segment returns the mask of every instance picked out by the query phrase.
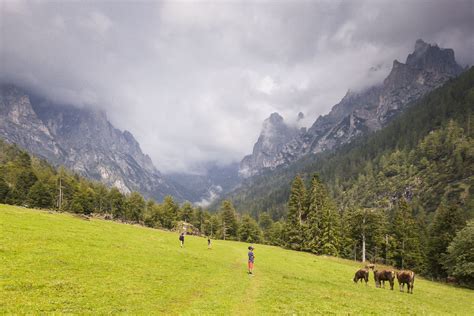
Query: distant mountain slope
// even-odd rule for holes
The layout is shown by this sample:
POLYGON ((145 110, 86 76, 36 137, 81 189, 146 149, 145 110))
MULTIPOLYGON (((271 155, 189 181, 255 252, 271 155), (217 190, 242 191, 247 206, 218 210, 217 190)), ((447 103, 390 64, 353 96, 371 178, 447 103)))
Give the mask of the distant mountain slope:
POLYGON ((462 67, 456 63, 453 49, 441 49, 436 45, 428 44, 421 40, 416 40, 414 52, 409 54, 404 64, 394 60, 391 72, 381 85, 371 87, 361 92, 355 92, 349 91, 339 103, 335 105, 327 115, 320 116, 308 130, 299 133, 293 132, 286 132, 284 122, 280 123, 278 129, 280 137, 272 138, 265 137, 265 127, 255 146, 252 155, 247 156, 242 160, 240 174, 244 176, 251 176, 259 173, 266 169, 273 169, 279 166, 286 165, 306 155, 329 150, 350 142, 354 139, 369 132, 378 130, 390 122, 392 118, 405 109, 407 105, 440 86, 448 80, 457 76, 463 71, 462 67), (260 146, 261 138, 266 139, 266 146, 260 146), (266 152, 267 148, 272 148, 270 153, 266 152))
POLYGON ((244 157, 240 165, 239 174, 243 177, 251 176, 257 173, 257 171, 266 168, 270 168, 277 164, 281 164, 285 161, 278 161, 277 155, 279 155, 283 149, 284 146, 289 143, 292 139, 298 135, 298 130, 287 125, 282 117, 277 113, 272 113, 263 123, 262 130, 257 142, 255 143, 252 154, 244 157))
POLYGON ((0 89, 0 137, 11 143, 15 143, 32 153, 46 159, 55 165, 62 165, 91 179, 98 180, 110 186, 115 186, 125 193, 132 191, 139 191, 147 197, 162 200, 165 195, 170 194, 181 200, 182 195, 172 184, 168 183, 154 166, 150 158, 142 152, 138 143, 128 131, 123 132, 115 128, 107 119, 105 113, 82 108, 53 104, 46 100, 34 97, 21 89, 12 85, 3 85, 0 89))
POLYGON ((206 207, 216 199, 234 189, 240 182, 238 171, 239 167, 237 163, 233 163, 224 166, 220 166, 214 163, 210 163, 205 166, 204 172, 200 174, 180 173, 172 173, 164 175, 165 179, 174 184, 178 190, 183 193, 185 199, 192 202, 196 202, 199 206, 206 207))
MULTIPOLYGON (((265 171, 244 181, 240 187, 223 198, 230 198, 238 210, 255 214, 261 211, 270 211, 276 220, 284 215, 291 182, 297 173, 307 177, 313 173, 319 173, 334 195, 342 200, 353 204, 375 205, 377 200, 368 198, 367 193, 356 188, 364 188, 357 179, 366 177, 367 170, 382 170, 374 167, 388 163, 381 158, 384 154, 388 157, 400 150, 406 150, 409 157, 401 156, 393 162, 395 171, 374 175, 383 179, 386 192, 376 198, 382 199, 404 194, 406 190, 411 191, 410 181, 419 182, 421 204, 428 211, 433 211, 443 197, 454 184, 459 187, 454 195, 472 195, 473 164, 472 147, 466 151, 454 152, 446 157, 450 160, 441 160, 441 165, 427 173, 422 170, 419 175, 412 173, 417 170, 404 171, 405 178, 401 177, 397 182, 390 182, 398 172, 398 168, 406 168, 405 159, 411 159, 422 166, 428 163, 414 160, 412 152, 428 134, 442 127, 445 129, 451 119, 462 128, 468 137, 472 137, 474 129, 474 68, 470 67, 466 72, 415 102, 404 112, 393 120, 384 128, 366 137, 359 138, 332 151, 327 151, 305 156, 287 166, 265 171), (453 155, 460 155, 454 163, 466 162, 470 169, 460 170, 451 166, 453 155), (352 192, 351 199, 347 199, 342 192, 352 192)), ((433 145, 432 151, 436 152, 436 144, 433 145)), ((372 186, 378 186, 377 182, 373 182, 372 186)), ((368 190, 373 188, 365 186, 368 190)))

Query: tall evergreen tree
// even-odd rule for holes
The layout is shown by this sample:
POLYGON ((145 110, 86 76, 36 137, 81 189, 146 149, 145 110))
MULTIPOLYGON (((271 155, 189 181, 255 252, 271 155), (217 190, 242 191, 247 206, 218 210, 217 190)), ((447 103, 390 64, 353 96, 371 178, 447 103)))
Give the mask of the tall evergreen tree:
POLYGON ((171 196, 166 196, 163 203, 162 204, 162 218, 161 222, 163 227, 169 229, 173 228, 178 218, 178 212, 179 208, 171 196))
POLYGON ((334 256, 338 256, 339 252, 340 232, 340 224, 339 215, 335 208, 333 201, 328 201, 327 206, 323 211, 323 216, 321 224, 321 237, 320 239, 322 247, 321 248, 321 254, 334 256))
POLYGON ((283 246, 285 245, 284 236, 284 225, 281 221, 277 221, 272 224, 268 231, 267 240, 271 245, 279 246, 283 246))
POLYGON ((242 218, 242 222, 240 226, 238 231, 239 239, 240 241, 252 243, 256 243, 260 242, 261 238, 261 231, 256 221, 247 214, 245 214, 242 218))
POLYGON ((236 212, 232 204, 228 199, 222 202, 220 214, 221 220, 221 229, 222 235, 221 233, 223 239, 233 239, 237 238, 238 232, 238 223, 237 219, 236 212))
POLYGON ((453 239, 457 231, 463 228, 466 221, 462 210, 458 205, 449 203, 444 199, 436 211, 434 218, 429 230, 430 240, 428 246, 428 255, 429 273, 434 277, 443 278, 447 276, 447 272, 445 268, 442 264, 442 257, 446 252, 448 246, 453 239))
POLYGON ((116 219, 120 218, 124 218, 125 214, 125 199, 123 195, 117 188, 113 187, 109 192, 107 198, 111 212, 116 219))
POLYGON ((308 199, 307 224, 303 228, 305 232, 305 236, 304 249, 318 254, 333 255, 337 255, 339 248, 339 215, 336 210, 334 202, 330 198, 328 192, 316 173, 312 178, 308 199))
POLYGON ((191 222, 194 227, 198 229, 202 233, 204 233, 204 227, 206 219, 206 215, 202 208, 201 207, 197 207, 193 212, 193 214, 191 222))
POLYGON ((269 242, 269 231, 273 224, 273 221, 270 216, 267 212, 264 212, 260 214, 258 224, 262 231, 264 239, 267 242, 269 242))
POLYGON ((355 256, 354 249, 357 242, 352 238, 351 229, 352 229, 351 224, 351 219, 353 215, 354 210, 351 208, 347 208, 341 212, 340 236, 339 249, 339 253, 341 257, 346 258, 354 258, 355 256))
POLYGON ((284 232, 285 244, 288 249, 300 250, 303 248, 304 236, 303 228, 307 213, 307 204, 306 189, 301 177, 297 176, 293 181, 289 198, 287 219, 285 225, 284 232))
MULTIPOLYGON (((193 214, 193 210, 192 206, 189 202, 185 202, 181 208, 179 214, 179 219, 188 223, 190 223, 192 219, 193 214)), ((199 228, 198 226, 197 228, 199 228)))
POLYGON ((98 183, 93 186, 94 194, 94 199, 95 211, 100 214, 109 213, 110 211, 110 206, 107 200, 108 195, 108 191, 107 187, 103 184, 102 183, 98 183))
POLYGON ((393 221, 391 227, 391 233, 394 242, 393 245, 392 253, 394 264, 397 268, 404 269, 415 269, 421 265, 422 255, 420 247, 419 232, 417 224, 413 216, 411 207, 410 207, 405 199, 401 198, 398 202, 397 206, 395 207, 393 221))
POLYGON ((137 192, 132 192, 128 197, 126 203, 126 213, 127 219, 137 223, 143 221, 143 217, 145 212, 146 203, 143 197, 137 192))

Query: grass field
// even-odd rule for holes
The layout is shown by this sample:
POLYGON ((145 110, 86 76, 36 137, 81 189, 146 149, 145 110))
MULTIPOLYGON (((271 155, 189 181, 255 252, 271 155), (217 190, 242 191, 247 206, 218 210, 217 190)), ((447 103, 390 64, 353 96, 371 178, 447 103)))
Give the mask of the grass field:
POLYGON ((413 295, 374 287, 372 272, 369 286, 353 283, 351 279, 359 264, 349 261, 284 250, 280 248, 256 245, 255 278, 246 274, 247 244, 227 241, 214 241, 212 250, 207 250, 207 239, 187 236, 184 248, 179 248, 178 234, 101 220, 84 220, 68 214, 56 214, 4 205, 0 205, 0 222, 1 228, 0 313, 97 313, 168 314, 329 314, 445 314, 474 315, 474 291, 457 288, 416 278, 413 295))

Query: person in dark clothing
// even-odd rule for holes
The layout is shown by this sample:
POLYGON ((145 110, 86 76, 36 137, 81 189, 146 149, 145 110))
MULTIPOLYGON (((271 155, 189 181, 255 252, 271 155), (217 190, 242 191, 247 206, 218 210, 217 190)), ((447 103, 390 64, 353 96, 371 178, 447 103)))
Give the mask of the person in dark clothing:
POLYGON ((208 249, 211 249, 212 248, 211 244, 211 240, 209 236, 208 237, 207 241, 208 245, 208 249))
POLYGON ((184 233, 185 232, 181 233, 179 237, 181 249, 184 245, 184 233))
POLYGON ((253 271, 254 265, 255 256, 253 252, 254 248, 251 246, 249 246, 248 249, 249 250, 248 255, 248 274, 253 275, 253 271))

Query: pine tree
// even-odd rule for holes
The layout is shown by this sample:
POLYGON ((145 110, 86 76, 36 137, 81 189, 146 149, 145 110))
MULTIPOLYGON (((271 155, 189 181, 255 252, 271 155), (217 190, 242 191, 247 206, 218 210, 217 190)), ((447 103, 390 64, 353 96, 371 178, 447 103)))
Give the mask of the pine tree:
POLYGON ((143 197, 137 192, 132 192, 128 197, 126 203, 126 213, 127 219, 137 223, 143 221, 143 216, 145 211, 146 203, 143 197))
POLYGON ((6 201, 6 199, 9 193, 10 189, 8 185, 5 180, 1 177, 0 178, 0 203, 5 203, 6 201))
POLYGON ((307 225, 304 226, 305 234, 304 250, 307 250, 319 254, 331 255, 335 256, 338 254, 339 246, 339 227, 340 223, 339 219, 339 215, 335 207, 334 203, 330 198, 326 188, 320 180, 318 175, 314 174, 312 178, 311 187, 308 198, 307 225))
POLYGON ((91 188, 90 189, 86 183, 80 183, 76 189, 73 195, 70 207, 71 211, 75 213, 85 214, 88 215, 92 213, 94 209, 94 193, 91 188))
POLYGON ((28 202, 31 207, 46 208, 53 208, 53 199, 51 189, 49 188, 40 181, 37 181, 29 190, 27 198, 28 202))
POLYGON ((193 214, 193 210, 192 206, 189 202, 185 202, 181 208, 179 214, 179 219, 188 223, 190 223, 192 219, 193 214))
POLYGON ((442 264, 448 275, 456 277, 461 283, 466 285, 473 289, 474 289, 474 221, 471 220, 462 230, 458 231, 449 245, 445 254, 442 259, 442 264))
POLYGON ((256 221, 247 214, 245 214, 242 218, 242 222, 240 226, 238 231, 239 239, 240 241, 252 243, 258 243, 261 239, 261 231, 256 221))
POLYGON ((111 213, 112 213, 114 218, 117 219, 123 219, 125 215, 125 199, 123 195, 117 188, 113 187, 114 188, 111 188, 108 194, 107 199, 111 213))
POLYGON ((193 215, 192 217, 191 215, 191 222, 194 227, 198 229, 202 233, 204 233, 204 227, 206 219, 206 215, 202 208, 200 207, 198 207, 194 210, 193 215))
POLYGON ((411 207, 410 207, 405 199, 401 197, 394 211, 393 221, 391 227, 391 234, 393 238, 394 245, 392 257, 396 267, 402 269, 417 269, 421 265, 422 255, 420 247, 419 233, 417 224, 413 216, 411 207))
POLYGON ((353 259, 355 254, 354 253, 355 240, 352 238, 351 229, 351 221, 352 215, 354 211, 352 208, 348 208, 342 211, 340 229, 339 253, 341 257, 349 259, 353 259))
MULTIPOLYGON (((11 190, 10 203, 15 204, 22 205, 26 201, 28 193, 31 187, 35 184, 38 179, 31 169, 31 167, 23 167, 27 169, 20 170, 16 177, 16 182, 13 190, 11 190)), ((25 157, 30 157, 28 156, 22 156, 25 157)), ((24 163, 26 162, 21 162, 24 163)))
POLYGON ((327 206, 323 211, 323 216, 321 224, 321 230, 322 234, 320 239, 322 247, 321 248, 321 254, 334 256, 338 256, 339 252, 340 232, 340 226, 339 215, 335 208, 334 204, 330 201, 328 201, 327 206))
POLYGON ((266 242, 269 242, 269 231, 273 224, 273 221, 270 216, 267 212, 264 212, 260 214, 259 219, 259 227, 261 228, 264 238, 266 242))
POLYGON ((236 212, 232 204, 228 199, 222 202, 220 214, 221 220, 221 230, 222 234, 221 235, 223 239, 233 239, 237 238, 238 232, 238 224, 237 219, 236 212))
POLYGON ((465 224, 465 218, 462 209, 456 204, 449 203, 445 200, 443 200, 436 211, 433 221, 430 226, 429 231, 430 238, 428 246, 428 256, 429 272, 433 277, 442 278, 447 277, 447 272, 445 268, 442 264, 442 257, 446 252, 448 246, 453 239, 457 231, 463 228, 465 224))
POLYGON ((178 218, 178 212, 179 208, 171 196, 166 196, 162 205, 162 217, 161 221, 164 228, 170 229, 174 227, 176 222, 178 218))
POLYGON ((287 219, 285 224, 284 233, 285 244, 287 248, 298 250, 302 249, 304 241, 304 234, 303 229, 306 218, 307 212, 306 189, 300 176, 297 176, 294 180, 292 184, 288 205, 288 212, 287 219))
POLYGON ((284 227, 285 227, 283 223, 279 221, 273 223, 271 227, 269 228, 268 233, 267 241, 272 245, 279 246, 283 246, 285 245, 284 236, 284 227))
POLYGON ((107 200, 108 192, 108 190, 106 186, 100 183, 99 184, 95 184, 93 188, 94 192, 94 207, 96 212, 100 214, 109 213, 110 211, 110 206, 107 200))

